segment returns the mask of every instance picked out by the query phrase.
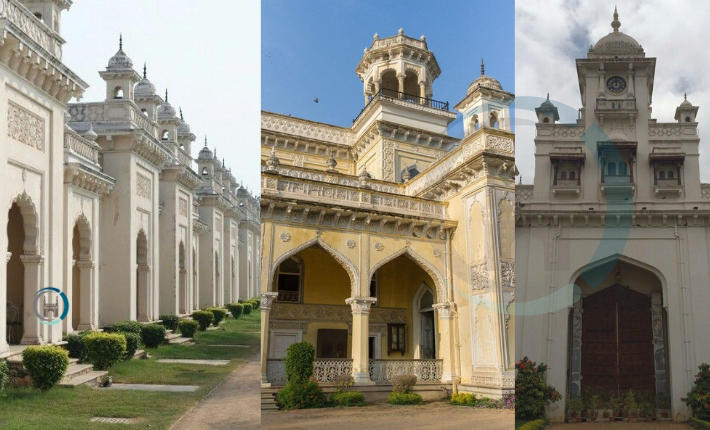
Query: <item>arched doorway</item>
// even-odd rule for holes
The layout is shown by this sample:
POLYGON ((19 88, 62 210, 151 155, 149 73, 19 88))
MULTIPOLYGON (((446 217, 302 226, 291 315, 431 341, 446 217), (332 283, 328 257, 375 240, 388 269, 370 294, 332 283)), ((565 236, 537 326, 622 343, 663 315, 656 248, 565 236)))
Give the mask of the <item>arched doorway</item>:
POLYGON ((148 242, 145 232, 141 229, 138 234, 136 241, 136 260, 137 264, 136 271, 136 317, 138 321, 150 321, 149 302, 149 285, 150 269, 148 257, 148 242))
POLYGON ((193 248, 192 253, 192 258, 191 262, 192 266, 192 286, 193 302, 191 306, 192 308, 191 310, 197 309, 199 304, 199 295, 198 274, 197 267, 196 250, 197 249, 193 248))
POLYGON ((436 359, 435 324, 434 311, 433 307, 434 303, 434 294, 430 288, 424 282, 415 296, 415 316, 414 320, 415 328, 415 347, 419 346, 415 352, 415 358, 428 359, 436 359))
POLYGON ((91 257, 91 231, 89 223, 86 217, 82 215, 76 220, 72 234, 72 287, 70 300, 71 320, 71 330, 77 330, 90 329, 94 328, 92 305, 93 301, 92 286, 92 279, 93 263, 91 257))
POLYGON ((187 283, 187 273, 185 257, 185 247, 182 240, 179 245, 179 278, 178 282, 179 288, 178 301, 178 305, 179 313, 184 314, 188 313, 187 304, 188 300, 187 283))
POLYGON ((6 310, 6 333, 3 334, 9 344, 39 344, 43 342, 40 332, 40 324, 31 309, 34 294, 39 290, 42 258, 38 253, 37 242, 38 235, 36 211, 28 196, 23 194, 14 201, 8 212, 7 236, 8 238, 6 278, 7 297, 6 310))
POLYGON ((210 304, 213 306, 217 306, 219 299, 219 293, 221 288, 220 265, 219 255, 218 252, 215 252, 214 264, 215 264, 214 270, 215 280, 213 299, 213 303, 210 304))

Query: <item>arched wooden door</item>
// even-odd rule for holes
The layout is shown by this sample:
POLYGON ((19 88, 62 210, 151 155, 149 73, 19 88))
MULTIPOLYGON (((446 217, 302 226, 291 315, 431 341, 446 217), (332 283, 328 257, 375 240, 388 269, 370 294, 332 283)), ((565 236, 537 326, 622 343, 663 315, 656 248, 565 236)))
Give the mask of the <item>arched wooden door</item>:
POLYGON ((651 298, 621 285, 614 285, 583 299, 582 345, 582 387, 595 388, 622 393, 629 389, 639 392, 655 393, 655 383, 651 305, 651 298))

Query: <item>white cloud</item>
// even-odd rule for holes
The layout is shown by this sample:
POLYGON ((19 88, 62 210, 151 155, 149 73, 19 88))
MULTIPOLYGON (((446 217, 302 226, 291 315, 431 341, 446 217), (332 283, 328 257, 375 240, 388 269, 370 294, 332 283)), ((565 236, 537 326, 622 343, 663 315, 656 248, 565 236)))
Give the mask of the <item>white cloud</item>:
MULTIPOLYGON (((710 13, 710 3, 690 0, 672 1, 659 1, 625 0, 617 2, 621 31, 635 38, 643 47, 647 57, 657 58, 653 98, 653 117, 662 122, 673 122, 675 108, 683 101, 683 93, 687 91, 689 101, 700 107, 698 118, 701 141, 700 150, 701 180, 710 182, 710 151, 703 151, 705 137, 710 138, 710 89, 706 72, 710 69, 710 58, 705 41, 710 40, 710 28, 707 24, 710 13)), ((576 110, 581 107, 575 59, 584 58, 589 47, 612 30, 611 24, 615 2, 571 0, 526 0, 516 2, 516 67, 516 95, 521 101, 527 96, 544 97, 549 90, 551 99, 558 107, 566 105, 576 110)), ((517 109, 516 113, 516 162, 525 183, 532 184, 534 169, 534 112, 517 109)), ((568 115, 563 122, 573 122, 575 118, 568 115)))

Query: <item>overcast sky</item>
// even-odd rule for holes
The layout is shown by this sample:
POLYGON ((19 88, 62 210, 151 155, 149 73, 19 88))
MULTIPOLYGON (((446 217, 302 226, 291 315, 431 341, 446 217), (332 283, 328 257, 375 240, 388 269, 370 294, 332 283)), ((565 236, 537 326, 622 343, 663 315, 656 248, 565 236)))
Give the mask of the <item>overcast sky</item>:
POLYGON ((538 107, 549 90, 551 99, 560 109, 563 122, 573 122, 581 103, 574 59, 585 58, 589 47, 612 30, 611 24, 615 2, 618 7, 620 30, 636 39, 643 47, 647 57, 657 58, 653 98, 653 116, 660 122, 674 122, 675 109, 683 100, 683 94, 687 91, 689 101, 700 107, 698 118, 701 141, 700 149, 701 177, 702 182, 710 182, 710 149, 706 149, 705 139, 710 138, 710 90, 708 72, 710 65, 707 42, 710 31, 710 2, 689 0, 673 1, 644 0, 589 1, 577 0, 527 0, 516 2, 515 42, 516 118, 516 163, 526 184, 532 183, 534 168, 534 112, 521 107, 530 96, 539 97, 535 102, 538 107))
POLYGON ((218 154, 232 170, 233 175, 253 192, 259 192, 260 108, 260 0, 215 0, 203 1, 181 0, 79 0, 63 15, 62 34, 67 42, 64 48, 64 62, 90 85, 82 100, 88 102, 105 100, 105 84, 98 74, 118 49, 119 32, 123 34, 124 50, 141 74, 144 61, 148 63, 148 76, 161 94, 168 88, 170 102, 176 109, 181 106, 186 120, 197 138, 191 154, 196 157, 207 134, 210 148, 217 147, 218 154))

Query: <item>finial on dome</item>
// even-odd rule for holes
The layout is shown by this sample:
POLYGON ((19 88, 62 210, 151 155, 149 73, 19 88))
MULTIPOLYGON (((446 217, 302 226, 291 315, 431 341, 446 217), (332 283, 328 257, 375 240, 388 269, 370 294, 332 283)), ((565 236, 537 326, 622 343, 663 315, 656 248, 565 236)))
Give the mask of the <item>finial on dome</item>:
POLYGON ((120 34, 119 39, 119 51, 122 52, 122 34, 120 34))
POLYGON ((165 102, 168 103, 168 90, 166 87, 165 96, 165 102))
POLYGON ((484 76, 485 74, 485 70, 483 56, 481 59, 481 76, 484 76))
POLYGON ((208 148, 208 140, 206 135, 205 134, 204 144, 204 148, 208 148))
POLYGON ((618 20, 618 16, 617 7, 615 6, 614 14, 613 15, 614 19, 611 24, 614 30, 612 31, 617 32, 618 32, 619 28, 621 25, 620 21, 618 20))
POLYGON ((548 102, 550 97, 549 96, 549 91, 547 94, 547 98, 548 102))
POLYGON ((148 63, 144 62, 143 74, 143 78, 146 79, 147 77, 147 64, 148 63))
POLYGON ((684 93, 684 100, 687 101, 687 93, 688 92, 684 93))
POLYGON ((214 158, 217 159, 218 159, 217 154, 217 150, 215 145, 214 150, 214 158))
POLYGON ((183 122, 184 120, 183 113, 181 107, 179 107, 180 118, 183 122))
POLYGON ((376 32, 373 37, 374 40, 378 40, 379 38, 379 34, 376 32))
POLYGON ((424 35, 423 34, 420 38, 420 39, 422 42, 426 42, 426 36, 424 35))
POLYGON ((402 27, 400 27, 400 29, 398 31, 398 35, 403 35, 404 33, 404 31, 402 27))

